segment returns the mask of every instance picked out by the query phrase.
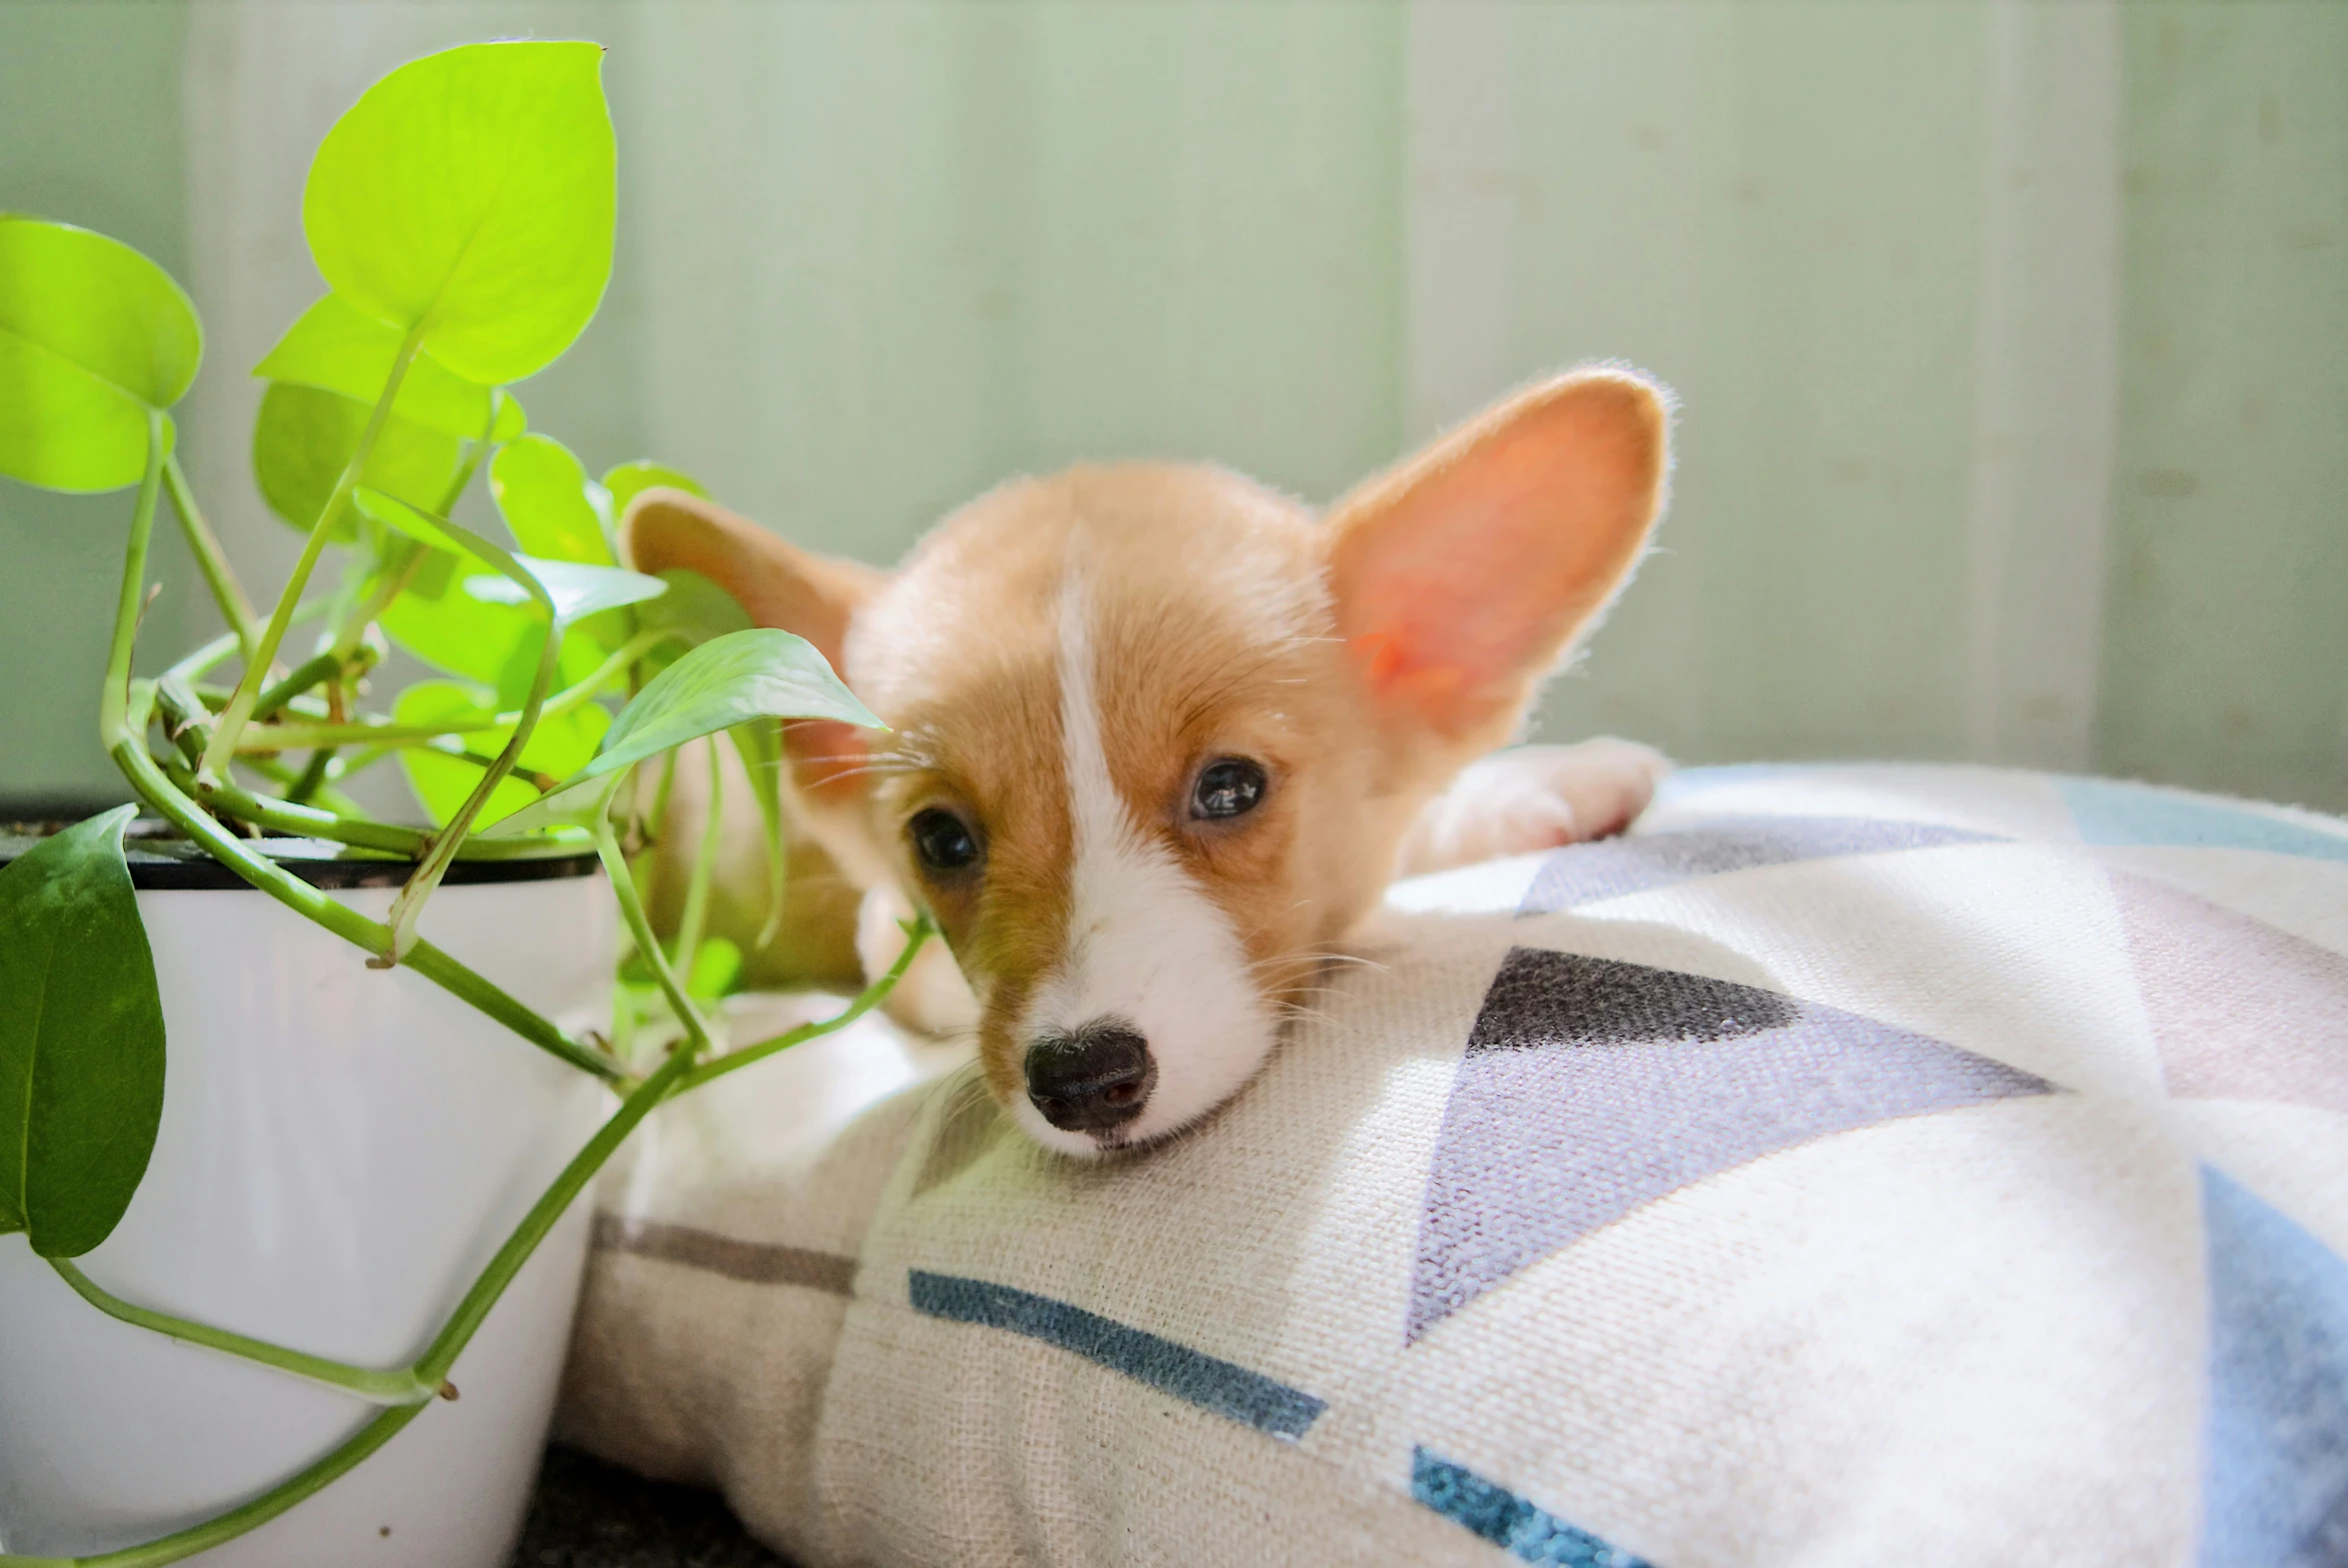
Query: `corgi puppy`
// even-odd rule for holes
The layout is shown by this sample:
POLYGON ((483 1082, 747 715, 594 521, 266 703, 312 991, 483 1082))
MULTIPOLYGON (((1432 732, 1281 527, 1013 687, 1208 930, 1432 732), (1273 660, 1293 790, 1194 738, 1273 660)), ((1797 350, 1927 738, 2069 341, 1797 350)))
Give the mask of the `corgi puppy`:
POLYGON ((1337 502, 1324 515, 1219 468, 1162 464, 1095 466, 1007 484, 947 517, 893 574, 813 555, 699 498, 657 489, 635 499, 621 526, 624 556, 638 572, 695 571, 732 593, 755 621, 806 637, 890 730, 812 723, 786 727, 790 820, 860 893, 857 948, 874 974, 902 949, 898 919, 928 909, 947 939, 917 959, 901 988, 899 1015, 934 1031, 975 1027, 984 1082, 1039 1143, 1080 1156, 1148 1143, 1192 1123, 1240 1089, 1272 1050, 1284 1015, 1396 876, 1620 831, 1644 808, 1666 765, 1649 749, 1611 740, 1489 754, 1517 733, 1539 685, 1631 577, 1664 502, 1669 399, 1657 385, 1626 369, 1584 369, 1525 389, 1337 502))

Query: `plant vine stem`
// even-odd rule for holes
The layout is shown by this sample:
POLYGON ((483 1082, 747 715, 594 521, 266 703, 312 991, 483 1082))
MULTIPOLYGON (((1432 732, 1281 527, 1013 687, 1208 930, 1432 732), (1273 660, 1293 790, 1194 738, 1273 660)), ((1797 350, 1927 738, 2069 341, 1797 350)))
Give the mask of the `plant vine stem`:
MULTIPOLYGON (((101 743, 111 747, 116 737, 127 730, 133 653, 144 604, 146 567, 170 430, 167 417, 159 411, 149 410, 147 460, 134 511, 100 705, 101 743)), ((137 731, 144 752, 145 716, 142 712, 137 731)))
MULTIPOLYGON (((336 787, 335 783, 349 773, 337 756, 328 766, 325 780, 312 794, 295 803, 313 807, 322 805, 338 817, 363 820, 368 819, 367 809, 336 787)), ((239 756, 241 764, 272 783, 289 789, 302 776, 275 758, 239 756)), ((190 782, 173 774, 174 782, 191 794, 197 793, 189 785, 190 782)), ((261 796, 272 804, 277 803, 266 796, 261 796)))
POLYGON ((255 702, 250 718, 252 723, 260 723, 272 717, 297 698, 304 695, 322 683, 342 676, 346 657, 329 651, 316 656, 298 667, 283 680, 272 685, 262 692, 255 702))
MULTIPOLYGON (((151 540, 165 432, 164 415, 151 414, 149 463, 126 547, 125 573, 101 706, 101 742, 140 797, 250 884, 373 955, 388 950, 390 930, 295 877, 230 834, 164 774, 148 751, 145 740, 154 685, 140 682, 142 703, 132 712, 129 673, 143 599, 141 589, 151 540)), ((408 957, 409 966, 553 1055, 609 1081, 627 1076, 623 1066, 567 1037, 553 1023, 427 941, 417 940, 408 957)))
MULTIPOLYGON (((400 962, 417 943, 416 929, 424 905, 436 889, 497 787, 513 771, 536 730, 556 674, 561 644, 568 630, 543 588, 532 583, 534 596, 550 618, 539 658, 520 718, 505 745, 453 816, 435 832, 430 846, 396 897, 390 910, 391 948, 375 962, 387 966, 400 962)), ((528 577, 517 568, 515 576, 528 577)))
MULTIPOLYGON (((520 724, 523 711, 517 709, 485 719, 426 726, 381 723, 279 725, 247 733, 238 746, 239 755, 263 755, 333 746, 364 744, 376 747, 426 746, 444 737, 486 733, 520 724)), ((563 717, 592 700, 619 674, 654 648, 678 635, 661 629, 639 635, 587 677, 549 698, 540 711, 539 723, 563 717)))
POLYGON ((624 770, 600 799, 594 813, 594 829, 598 849, 631 934, 697 1052, 712 1048, 712 1038, 705 1020, 676 975, 652 927, 610 820, 611 801, 629 771, 624 770))
POLYGON ((175 452, 165 460, 163 481, 185 537, 224 620, 248 661, 253 657, 258 636, 256 612, 235 575, 223 549, 197 505, 175 452))
POLYGON ((713 736, 705 742, 710 772, 701 839, 692 865, 680 919, 673 962, 682 967, 690 985, 706 920, 714 864, 723 842, 723 766, 717 737, 713 736))
MULTIPOLYGON (((437 1390, 490 1311, 542 1241, 644 1117, 672 1092, 693 1061, 691 1050, 680 1048, 655 1072, 638 1084, 535 1204, 477 1278, 412 1372, 417 1380, 437 1390)), ((238 1508, 187 1529, 138 1546, 73 1559, 28 1559, 0 1556, 0 1568, 45 1568, 52 1564, 84 1568, 160 1568, 232 1539, 282 1514, 326 1487, 378 1450, 428 1406, 427 1402, 388 1408, 323 1458, 238 1508)))
MULTIPOLYGON (((140 796, 244 880, 369 953, 378 955, 389 946, 390 928, 338 902, 252 850, 226 830, 171 782, 146 751, 142 733, 108 737, 110 754, 140 796)), ((410 949, 405 965, 504 1024, 525 1039, 574 1066, 610 1081, 625 1077, 625 1068, 570 1038, 547 1019, 428 941, 420 940, 410 949)))
MULTIPOLYGON (((431 835, 426 829, 340 814, 317 807, 272 799, 223 781, 201 782, 183 770, 166 769, 177 785, 201 803, 274 832, 324 839, 413 858, 422 853, 431 835)), ((497 860, 544 852, 550 845, 549 836, 470 839, 459 850, 460 859, 497 860)), ((579 850, 591 849, 593 844, 575 827, 557 830, 579 850)))
POLYGON ((363 604, 346 620, 334 642, 332 652, 346 659, 362 647, 366 628, 380 617, 409 585, 428 553, 421 545, 408 541, 404 552, 381 573, 376 587, 363 604))
POLYGON ((288 787, 286 797, 291 804, 306 804, 321 793, 329 780, 337 752, 333 749, 320 749, 312 753, 303 771, 288 787))
POLYGON ((684 1076, 676 1092, 683 1095, 720 1077, 787 1048, 845 1027, 885 1000, 895 988, 926 941, 936 934, 937 926, 926 911, 906 926, 908 940, 890 969, 835 1016, 799 1026, 784 1033, 729 1052, 696 1066, 684 1076))
POLYGON ((204 755, 201 772, 223 775, 235 753, 237 739, 248 721, 263 683, 322 551, 364 473, 409 368, 422 346, 423 328, 421 322, 404 337, 385 384, 352 455, 307 539, 257 648, 248 656, 244 673, 204 755))
POLYGON ((285 1348, 261 1340, 125 1302, 103 1289, 66 1258, 49 1258, 50 1266, 86 1301, 111 1317, 177 1339, 269 1366, 292 1375, 346 1392, 377 1405, 394 1406, 420 1403, 441 1390, 420 1380, 412 1367, 374 1370, 285 1348))
MULTIPOLYGON (((909 941, 891 969, 838 1014, 703 1064, 684 1041, 653 1074, 631 1084, 621 1104, 526 1215, 472 1285, 437 1337, 411 1370, 417 1382, 438 1391, 476 1331, 543 1240, 652 1109, 748 1062, 847 1026, 887 997, 935 926, 925 913, 908 929, 909 941)), ((313 1496, 378 1451, 430 1405, 430 1400, 385 1409, 337 1448, 262 1495, 209 1521, 135 1547, 77 1558, 33 1558, 0 1554, 0 1568, 161 1568, 240 1536, 313 1496)))
POLYGON ((237 644, 233 634, 224 634, 184 657, 165 671, 165 678, 178 677, 193 686, 221 662, 237 651, 237 644))

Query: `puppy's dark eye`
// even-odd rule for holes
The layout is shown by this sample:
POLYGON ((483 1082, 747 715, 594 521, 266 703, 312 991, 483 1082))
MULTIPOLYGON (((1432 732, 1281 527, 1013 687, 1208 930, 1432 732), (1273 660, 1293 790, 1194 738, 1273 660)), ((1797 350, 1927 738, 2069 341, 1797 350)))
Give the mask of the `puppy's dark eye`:
POLYGON ((980 849, 974 834, 964 821, 951 811, 933 807, 917 812, 908 822, 908 832, 917 854, 927 868, 938 873, 952 873, 967 869, 980 858, 980 849))
POLYGON ((1200 772, 1193 787, 1190 805, 1191 816, 1201 819, 1224 819, 1239 816, 1255 807, 1263 796, 1266 781, 1263 769, 1249 760, 1225 758, 1211 763, 1200 772))

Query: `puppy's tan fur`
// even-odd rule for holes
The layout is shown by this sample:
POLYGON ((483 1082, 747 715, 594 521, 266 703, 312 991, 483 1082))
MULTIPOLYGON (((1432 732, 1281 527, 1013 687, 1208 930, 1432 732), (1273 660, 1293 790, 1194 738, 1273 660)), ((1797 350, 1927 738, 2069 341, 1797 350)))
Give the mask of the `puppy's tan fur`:
MULTIPOLYGON (((1201 897, 1234 937, 1244 975, 1197 980, 1248 986, 1272 1019, 1411 856, 1422 869, 1452 843, 1504 850, 1618 829, 1643 805, 1658 769, 1635 748, 1549 761, 1530 786, 1520 767, 1507 786, 1536 804, 1521 824, 1478 836, 1471 803, 1439 798, 1465 769, 1517 732, 1538 683, 1629 577, 1663 501, 1667 404, 1655 387, 1627 372, 1595 369, 1531 387, 1315 516, 1304 506, 1216 468, 1147 464, 1081 468, 1007 485, 950 516, 892 576, 813 556, 718 508, 676 492, 649 492, 632 505, 622 532, 627 559, 643 572, 689 568, 728 588, 756 620, 809 637, 892 730, 878 735, 829 725, 791 727, 793 821, 884 908, 932 908, 977 1004, 982 1072, 1004 1102, 1018 1107, 1040 984, 1066 973, 1098 931, 1079 929, 1071 681, 1083 682, 1131 854, 1201 897), (905 824, 932 806, 970 822, 985 846, 978 875, 934 875, 908 847, 905 824), (1233 821, 1197 820, 1188 805, 1201 767, 1233 756, 1261 764, 1268 782, 1260 806, 1233 821)), ((1237 1086, 1219 1081, 1187 1100, 1165 1085, 1182 1070, 1178 1022, 1154 1029, 1169 1114, 1186 1120, 1237 1086)), ((959 989, 933 976, 933 1010, 953 1013, 959 989)))

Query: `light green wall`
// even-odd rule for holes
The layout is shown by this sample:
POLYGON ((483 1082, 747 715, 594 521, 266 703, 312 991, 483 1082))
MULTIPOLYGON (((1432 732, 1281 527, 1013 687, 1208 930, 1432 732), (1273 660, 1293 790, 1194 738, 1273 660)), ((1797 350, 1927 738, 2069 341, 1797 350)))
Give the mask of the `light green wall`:
POLYGON ((1625 357, 1661 376, 1682 398, 1673 506, 1653 556, 1576 673, 1551 689, 1546 726, 1556 736, 1611 730, 1647 739, 1684 760, 1872 756, 1949 759, 1965 752, 1962 604, 1982 147, 1983 34, 1978 7, 1832 6, 1791 7, 1551 7, 1520 10, 1513 33, 1515 129, 1527 183, 1512 333, 1524 348, 1513 375, 1593 356, 1625 357))
MULTIPOLYGON (((184 277, 186 242, 184 166, 181 159, 180 74, 186 12, 177 4, 35 3, 0 3, 0 208, 74 222, 123 239, 184 277)), ((0 479, 0 795, 127 795, 96 741, 96 715, 130 498, 59 498, 0 479)), ((157 551, 156 571, 174 584, 147 621, 149 647, 168 647, 209 621, 186 613, 182 587, 198 582, 174 540, 157 551)))
MULTIPOLYGON (((1007 475, 1112 454, 1214 458, 1321 500, 1516 378, 1591 355, 1633 359, 1682 394, 1674 509, 1655 559, 1543 715, 1548 734, 1632 733, 1693 761, 1842 755, 2049 761, 2348 808, 2348 4, 1778 0, 1520 5, 628 4, 626 0, 503 0, 494 6, 217 7, 0 2, 0 202, 104 227, 184 271, 187 159, 236 136, 206 122, 183 154, 180 57, 261 37, 312 79, 237 78, 226 110, 276 92, 241 134, 260 146, 397 59, 455 38, 516 31, 601 37, 623 146, 623 247, 604 321, 524 399, 595 464, 649 453, 702 471, 731 502, 806 542, 886 561, 942 510, 1007 475), (2037 405, 2038 368, 2069 374, 2073 337, 2102 355, 2037 405), (2102 172, 2107 214, 2065 212, 2102 172), (2079 76, 2100 35, 2115 80, 2079 76), (2074 690, 2046 674, 2076 646, 2074 690)), ((88 731, 122 509, 0 489, 0 790, 108 781, 88 731)), ((288 298, 206 303, 219 365, 248 365, 316 284, 297 267, 288 298)), ((263 577, 283 532, 251 518, 233 438, 210 448, 224 526, 263 577)), ((209 620, 174 556, 151 640, 191 635, 209 620)), ((299 244, 282 212, 266 244, 299 244)))
POLYGON ((1323 498, 1397 449, 1401 254, 1401 9, 1388 6, 978 6, 954 4, 733 7, 645 15, 638 80, 698 91, 694 110, 624 128, 659 179, 636 192, 649 362, 647 438, 668 457, 713 478, 735 505, 806 543, 887 560, 947 510, 1011 475, 1121 455, 1210 459, 1323 498))
POLYGON ((2348 6, 2136 5, 2126 11, 2124 377, 2113 574, 2099 749, 2106 766, 2227 790, 2348 804, 2348 6))

